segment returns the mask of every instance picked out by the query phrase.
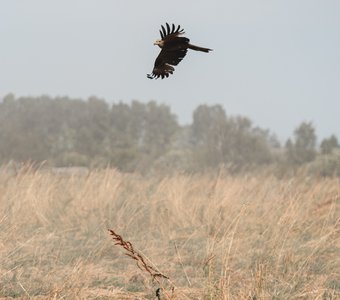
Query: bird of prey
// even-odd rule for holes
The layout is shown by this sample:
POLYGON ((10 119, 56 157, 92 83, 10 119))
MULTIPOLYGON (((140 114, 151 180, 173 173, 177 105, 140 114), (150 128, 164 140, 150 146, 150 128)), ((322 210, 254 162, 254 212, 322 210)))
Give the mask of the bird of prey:
POLYGON ((180 61, 184 58, 187 52, 187 49, 190 49, 198 51, 207 52, 212 51, 212 49, 196 46, 189 43, 191 41, 185 37, 181 37, 180 35, 184 34, 184 30, 180 28, 180 25, 178 25, 177 29, 173 23, 171 28, 167 22, 166 25, 166 29, 162 24, 160 32, 161 39, 154 42, 154 45, 158 45, 162 49, 159 54, 155 61, 154 67, 152 73, 147 75, 148 78, 153 79, 163 78, 167 77, 175 71, 174 66, 178 65, 180 61))

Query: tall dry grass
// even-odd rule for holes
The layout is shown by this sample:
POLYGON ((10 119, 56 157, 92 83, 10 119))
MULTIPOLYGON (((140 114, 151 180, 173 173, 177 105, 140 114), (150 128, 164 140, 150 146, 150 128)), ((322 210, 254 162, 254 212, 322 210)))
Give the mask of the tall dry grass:
POLYGON ((17 297, 37 299, 156 299, 155 292, 159 285, 151 281, 120 248, 114 245, 107 229, 113 229, 133 244, 134 248, 146 258, 148 263, 170 278, 171 285, 175 286, 173 299, 335 299, 340 296, 339 222, 340 184, 339 179, 313 179, 300 176, 288 179, 279 179, 269 176, 255 176, 232 177, 224 174, 208 175, 180 175, 161 178, 122 174, 112 170, 92 172, 86 177, 53 175, 46 172, 29 172, 12 176, 0 174, 0 297, 17 297))

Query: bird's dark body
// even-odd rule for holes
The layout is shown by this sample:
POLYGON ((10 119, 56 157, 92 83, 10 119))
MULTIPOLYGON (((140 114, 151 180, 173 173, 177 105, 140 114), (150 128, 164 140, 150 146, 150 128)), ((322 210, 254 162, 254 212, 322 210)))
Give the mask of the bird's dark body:
POLYGON ((211 49, 201 47, 190 44, 190 40, 185 37, 178 36, 185 33, 182 28, 181 30, 179 25, 176 30, 174 24, 172 24, 172 29, 168 23, 166 24, 167 31, 163 25, 161 31, 160 29, 160 33, 162 40, 156 42, 162 49, 155 61, 154 68, 152 74, 148 74, 147 77, 151 79, 164 78, 169 76, 169 74, 172 74, 174 70, 173 66, 178 65, 180 61, 184 58, 187 53, 187 49, 190 49, 198 51, 207 52, 211 51, 211 49))
POLYGON ((170 38, 166 40, 165 39, 163 49, 164 47, 168 50, 166 51, 173 51, 183 49, 187 49, 190 41, 188 38, 184 37, 168 37, 170 38))

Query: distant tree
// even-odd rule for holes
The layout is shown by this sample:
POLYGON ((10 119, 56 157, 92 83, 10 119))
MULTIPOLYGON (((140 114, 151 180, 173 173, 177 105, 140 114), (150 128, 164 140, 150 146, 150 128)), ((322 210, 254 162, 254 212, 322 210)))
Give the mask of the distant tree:
POLYGON ((47 96, 35 97, 22 97, 17 99, 12 95, 7 95, 0 104, 0 151, 2 162, 5 162, 9 160, 28 161, 28 160, 38 162, 46 160, 55 165, 62 165, 83 164, 87 165, 96 158, 97 155, 102 156, 103 143, 106 135, 108 124, 108 105, 103 101, 92 97, 88 101, 72 100, 66 97, 51 98, 47 96))
POLYGON ((288 161, 292 163, 292 164, 296 162, 295 161, 294 155, 295 157, 294 150, 294 145, 291 139, 289 138, 286 142, 285 146, 286 152, 286 154, 288 161))
POLYGON ((158 158, 166 153, 170 149, 173 136, 179 128, 176 117, 171 111, 169 107, 165 105, 159 104, 153 101, 145 104, 134 100, 130 105, 122 103, 113 104, 110 114, 110 144, 112 149, 111 158, 112 163, 120 169, 130 171, 137 170, 144 171, 151 168, 151 166, 158 158))
POLYGON ((102 164, 104 165, 108 163, 107 154, 108 149, 105 145, 110 124, 109 121, 109 105, 105 101, 94 97, 92 97, 82 103, 82 110, 75 125, 76 133, 75 146, 74 150, 78 153, 87 156, 88 160, 95 164, 102 164))
POLYGON ((141 171, 147 171, 156 160, 163 155, 170 149, 173 137, 179 128, 176 115, 172 113, 169 106, 162 104, 158 104, 154 101, 151 101, 145 104, 141 104, 134 101, 131 106, 131 121, 135 130, 138 134, 135 141, 139 154, 139 159, 136 168, 141 171))
POLYGON ((227 117, 223 108, 219 105, 210 106, 204 105, 200 105, 194 112, 193 116, 192 133, 193 153, 196 158, 196 168, 213 168, 222 164, 227 165, 232 165, 236 168, 244 167, 248 165, 268 163, 271 159, 271 155, 268 142, 268 132, 259 128, 254 128, 251 121, 245 117, 227 117))
POLYGON ((316 143, 316 139, 315 130, 311 123, 302 122, 295 130, 294 133, 294 142, 289 139, 286 144, 286 152, 288 161, 292 164, 299 165, 314 160, 316 153, 316 148, 315 150, 316 143))
POLYGON ((225 154, 223 146, 225 145, 225 137, 227 120, 225 112, 221 105, 207 106, 209 105, 199 105, 193 113, 193 122, 191 126, 191 140, 193 148, 194 160, 197 164, 193 167, 199 169, 218 167, 217 166, 223 163, 225 154))
POLYGON ((277 134, 272 134, 267 131, 266 130, 267 139, 269 144, 272 148, 279 149, 281 148, 281 144, 277 136, 275 135, 277 134))
POLYGON ((334 135, 332 135, 328 138, 323 139, 320 146, 321 152, 323 154, 331 154, 333 150, 334 149, 338 147, 339 147, 338 141, 336 136, 334 135))
POLYGON ((124 103, 120 102, 112 105, 110 112, 110 125, 108 135, 107 146, 109 150, 110 148, 108 155, 111 165, 121 170, 126 171, 133 171, 136 167, 139 155, 138 150, 138 146, 137 139, 138 141, 139 130, 138 125, 132 127, 131 109, 131 105, 124 103))
POLYGON ((6 104, 10 103, 13 103, 15 100, 15 95, 12 93, 10 93, 5 96, 4 97, 2 100, 2 103, 8 103, 6 104))
POLYGON ((46 122, 49 117, 48 111, 51 112, 49 98, 45 96, 33 99, 25 97, 16 99, 11 95, 7 97, 5 97, 0 107, 0 151, 2 159, 6 161, 10 160, 27 161, 25 160, 41 161, 45 160, 49 157, 50 145, 50 141, 48 138, 48 133, 53 132, 53 122, 46 122))

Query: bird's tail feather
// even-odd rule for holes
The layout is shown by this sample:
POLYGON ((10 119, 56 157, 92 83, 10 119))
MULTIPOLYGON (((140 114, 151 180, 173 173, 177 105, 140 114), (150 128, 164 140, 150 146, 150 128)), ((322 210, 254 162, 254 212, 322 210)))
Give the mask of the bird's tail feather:
POLYGON ((193 50, 200 51, 208 53, 210 51, 212 51, 212 49, 201 47, 190 44, 189 43, 188 48, 193 50))

